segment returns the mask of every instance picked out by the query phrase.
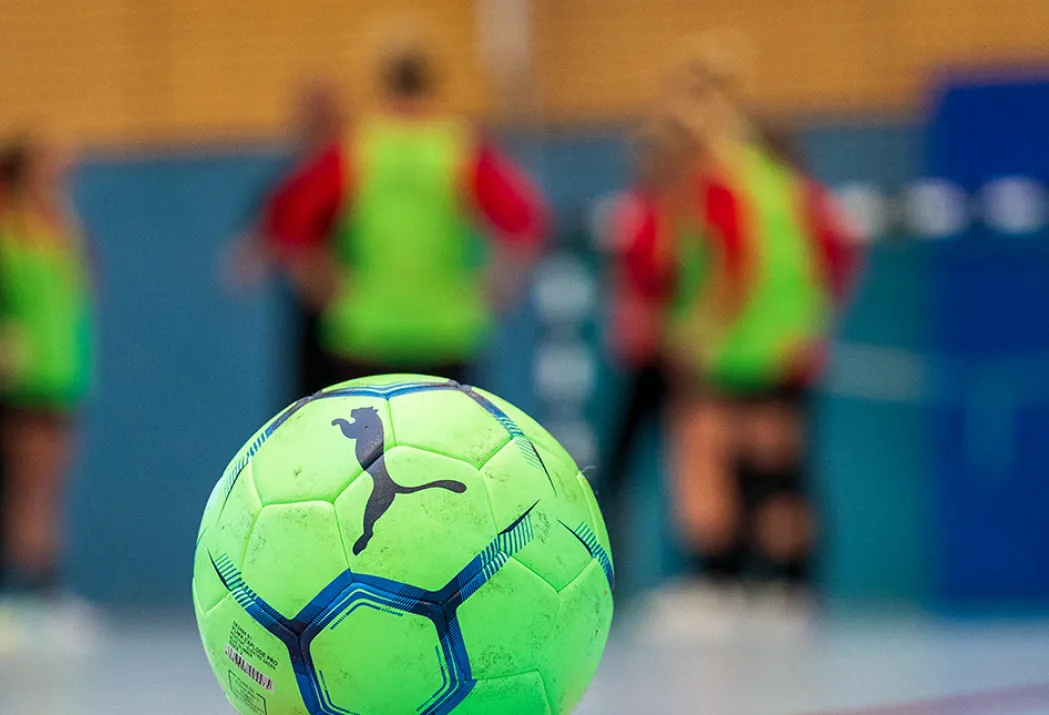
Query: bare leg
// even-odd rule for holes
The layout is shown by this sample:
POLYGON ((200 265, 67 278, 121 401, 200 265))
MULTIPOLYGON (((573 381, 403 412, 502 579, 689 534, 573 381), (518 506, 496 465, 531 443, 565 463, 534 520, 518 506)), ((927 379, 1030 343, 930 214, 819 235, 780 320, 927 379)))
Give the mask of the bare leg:
POLYGON ((674 473, 673 494, 678 518, 687 544, 705 558, 708 568, 717 560, 727 556, 735 548, 740 524, 740 498, 731 472, 732 462, 731 412, 727 407, 712 400, 681 403, 674 409, 672 418, 674 473))
POLYGON ((8 472, 4 497, 5 508, 3 520, 4 538, 7 550, 5 557, 17 579, 25 581, 24 586, 50 588, 58 563, 62 538, 62 501, 73 449, 74 431, 70 422, 58 416, 18 411, 6 417, 0 439, 8 472))
POLYGON ((769 484, 761 485, 759 491, 768 495, 756 508, 752 524, 751 543, 759 555, 775 566, 784 575, 801 577, 814 540, 815 527, 811 508, 805 496, 802 470, 805 439, 802 411, 796 406, 784 401, 774 401, 746 407, 743 425, 743 453, 750 467, 747 478, 768 480, 769 484))
POLYGON ((754 537, 757 548, 775 564, 800 564, 808 558, 813 539, 814 527, 810 506, 799 496, 782 495, 772 498, 758 511, 754 537))

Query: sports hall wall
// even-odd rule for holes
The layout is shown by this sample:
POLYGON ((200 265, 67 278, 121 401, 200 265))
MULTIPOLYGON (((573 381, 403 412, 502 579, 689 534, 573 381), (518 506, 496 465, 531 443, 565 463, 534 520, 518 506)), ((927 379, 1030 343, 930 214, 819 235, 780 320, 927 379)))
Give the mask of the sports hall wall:
MULTIPOLYGON (((87 419, 84 465, 73 494, 70 578, 88 595, 102 600, 157 604, 184 602, 189 575, 187 559, 201 505, 229 456, 272 413, 292 398, 289 350, 295 327, 286 316, 286 298, 279 283, 245 291, 225 282, 221 266, 234 236, 243 228, 260 193, 286 164, 277 149, 219 153, 187 150, 177 153, 89 160, 77 175, 75 198, 99 252, 102 356, 98 390, 87 419)), ((931 600, 927 563, 937 527, 928 521, 934 485, 930 408, 920 391, 891 369, 857 385, 853 369, 843 382, 834 372, 820 403, 815 460, 819 468, 821 495, 833 526, 824 560, 828 592, 848 600, 931 600)), ((839 330, 838 342, 858 348, 850 359, 880 362, 881 354, 919 362, 932 352, 930 295, 926 289, 936 248, 907 239, 874 246, 856 303, 839 330)), ((621 131, 611 130, 510 137, 506 143, 546 188, 559 217, 559 253, 580 259, 595 287, 601 284, 601 262, 584 237, 592 200, 624 187, 629 179, 628 145, 621 131)), ((920 172, 922 130, 917 126, 888 125, 880 127, 814 126, 798 135, 816 173, 835 186, 863 185, 890 195, 901 191, 920 172)), ((548 326, 537 290, 530 293, 496 336, 479 380, 547 421, 557 417, 544 397, 537 356, 556 344, 564 328, 548 326)), ((620 558, 633 564, 623 585, 628 590, 655 583, 676 569, 676 557, 667 516, 660 456, 653 427, 647 452, 633 467, 634 542, 620 558)), ((616 370, 601 360, 600 299, 588 309, 580 339, 597 372, 584 398, 584 411, 599 442, 618 403, 616 370)))
MULTIPOLYGON (((1030 307, 1049 303, 1049 258, 1036 242, 997 244, 990 255, 967 239, 953 245, 916 241, 899 220, 912 182, 926 173, 954 171, 943 138, 958 130, 937 125, 947 67, 955 65, 1033 65, 1048 58, 1040 0, 907 1, 831 0, 821 3, 539 0, 532 4, 535 63, 527 116, 548 126, 547 132, 518 131, 506 137, 508 147, 545 187, 556 210, 562 251, 600 289, 601 260, 586 239, 592 201, 627 185, 631 160, 623 126, 648 96, 651 77, 680 31, 732 24, 752 33, 760 50, 754 101, 763 112, 792 126, 813 172, 882 224, 855 305, 840 327, 835 362, 819 404, 815 460, 828 526, 822 578, 829 594, 847 600, 954 603, 996 579, 958 561, 987 535, 965 525, 985 521, 973 504, 999 494, 1004 514, 1019 514, 1011 481, 997 482, 943 456, 966 423, 960 388, 926 385, 928 374, 969 375, 970 363, 942 367, 945 349, 964 354, 964 325, 945 330, 946 301, 972 292, 972 266, 982 261, 1001 265, 999 284, 983 284, 968 309, 987 316, 1013 315, 1016 334, 1041 320, 1030 307), (884 197, 901 197, 885 210, 884 197)), ((239 291, 223 279, 223 259, 266 187, 287 166, 280 139, 292 86, 303 77, 329 76, 353 88, 356 105, 367 104, 368 50, 386 28, 366 0, 314 0, 314 13, 293 12, 285 2, 257 0, 248 14, 234 0, 182 0, 162 5, 145 0, 8 0, 26 33, 0 40, 0 63, 12 80, 0 82, 0 124, 45 118, 57 132, 88 148, 75 183, 75 200, 99 253, 102 356, 97 394, 86 419, 83 466, 73 494, 69 578, 87 597, 138 604, 183 604, 188 600, 189 552, 202 503, 229 456, 260 423, 292 397, 288 346, 295 337, 281 285, 239 291)), ((495 338, 481 380, 545 420, 557 414, 536 378, 544 350, 564 335, 550 323, 537 292, 527 298, 495 338)), ((491 78, 478 60, 476 2, 426 3, 425 23, 458 72, 445 87, 449 106, 498 124, 491 78)), ((649 454, 637 462, 630 498, 636 509, 625 589, 653 584, 676 568, 654 434, 649 454)), ((1019 418, 1011 470, 988 470, 1022 482, 1029 502, 1045 490, 1034 476, 1048 454, 1036 443, 1049 395, 1003 414, 1019 418)), ((1013 563, 985 557, 988 568, 1035 575, 1009 587, 1018 599, 1049 590, 1029 563, 1049 553, 1049 538, 1022 519, 1015 520, 1013 563)), ((1035 379, 1013 368, 1036 361, 1041 346, 1014 345, 1009 363, 972 360, 981 383, 1026 393, 1035 379)), ((615 369, 599 363, 581 411, 599 443, 617 401, 615 369)), ((600 356, 601 303, 594 300, 578 335, 588 357, 600 356)), ((1002 459, 999 438, 974 461, 1002 459)), ((395 0, 386 7, 416 11, 421 4, 395 0)), ((981 185, 957 181, 975 195, 981 185)), ((987 126, 980 137, 1002 133, 987 126)))

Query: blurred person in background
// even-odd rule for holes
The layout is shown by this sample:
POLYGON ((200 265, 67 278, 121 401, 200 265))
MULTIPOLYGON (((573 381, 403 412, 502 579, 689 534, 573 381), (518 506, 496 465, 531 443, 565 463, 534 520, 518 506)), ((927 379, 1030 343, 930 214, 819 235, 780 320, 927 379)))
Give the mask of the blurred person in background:
MULTIPOLYGON (((294 138, 293 150, 298 163, 310 160, 342 138, 347 126, 345 103, 337 87, 326 81, 316 79, 303 82, 294 93, 292 119, 294 138)), ((332 371, 327 366, 327 357, 320 343, 320 313, 315 303, 305 299, 300 291, 292 291, 293 320, 297 328, 297 344, 294 349, 298 372, 295 396, 311 394, 327 386, 325 381, 332 371)), ((279 263, 280 257, 277 242, 266 232, 263 208, 275 189, 270 189, 254 208, 249 221, 253 227, 236 241, 228 268, 231 280, 238 285, 257 285, 269 276, 271 267, 279 263)))
POLYGON ((613 284, 611 300, 610 352, 625 374, 625 408, 617 415, 605 459, 604 479, 599 494, 613 540, 613 550, 626 545, 628 514, 623 494, 642 430, 653 422, 662 431, 668 394, 668 379, 663 344, 674 252, 673 217, 682 211, 687 202, 684 181, 693 165, 696 146, 690 130, 672 114, 657 111, 644 119, 637 133, 637 175, 635 187, 617 199, 611 217, 613 256, 613 284), (647 275, 641 273, 646 258, 652 258, 647 275))
POLYGON ((518 292, 539 252, 546 225, 545 204, 529 180, 465 119, 443 114, 437 108, 439 80, 433 58, 423 43, 412 41, 388 48, 381 62, 382 109, 355 122, 346 137, 300 167, 276 193, 268 208, 265 231, 273 237, 287 271, 303 297, 321 310, 321 342, 332 359, 327 384, 371 374, 397 372, 426 372, 464 381, 498 311, 518 292), (497 240, 485 242, 480 235, 490 233, 497 240))
POLYGON ((93 297, 85 244, 67 197, 66 178, 72 162, 60 148, 35 134, 11 140, 0 148, 0 183, 3 199, 0 211, 0 380, 3 408, 0 436, 5 478, 0 511, 3 533, 4 580, 0 586, 0 641, 12 642, 12 625, 24 629, 20 635, 53 648, 76 647, 87 613, 70 599, 60 598, 58 576, 63 548, 63 508, 67 480, 72 467, 79 414, 92 375, 93 297))
MULTIPOLYGON (((855 262, 848 229, 822 188, 773 153, 757 130, 743 105, 743 85, 750 67, 745 39, 726 33, 710 33, 670 72, 662 107, 690 129, 699 150, 685 185, 690 197, 687 208, 670 219, 673 237, 672 292, 666 346, 673 373, 674 401, 671 424, 675 508, 687 547, 694 555, 695 569, 719 586, 752 577, 797 587, 806 583, 817 526, 805 479, 806 413, 809 388, 817 378, 835 309, 845 297, 855 262)), ((637 261, 650 295, 666 289, 665 260, 656 242, 650 242, 647 258, 637 261)))

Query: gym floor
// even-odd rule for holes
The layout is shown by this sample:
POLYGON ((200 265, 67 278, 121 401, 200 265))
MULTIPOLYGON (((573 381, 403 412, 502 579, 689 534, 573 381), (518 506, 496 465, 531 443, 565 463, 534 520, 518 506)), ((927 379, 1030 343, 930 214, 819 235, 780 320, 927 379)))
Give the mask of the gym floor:
MULTIPOLYGON (((621 614, 600 672, 577 715, 1029 715, 1049 713, 1049 620, 936 620, 920 617, 818 618, 780 617, 744 610, 716 617, 657 601, 621 614)), ((180 615, 110 616, 105 640, 95 656, 79 659, 37 657, 0 660, 0 714, 10 715, 232 715, 205 661, 193 621, 180 615)))

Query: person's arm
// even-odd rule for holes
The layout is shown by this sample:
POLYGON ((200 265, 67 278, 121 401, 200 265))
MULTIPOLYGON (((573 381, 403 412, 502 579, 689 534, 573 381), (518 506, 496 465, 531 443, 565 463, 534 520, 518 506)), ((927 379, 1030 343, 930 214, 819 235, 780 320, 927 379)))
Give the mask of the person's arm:
POLYGON ((294 285, 307 300, 316 305, 324 306, 337 289, 337 277, 327 244, 335 223, 343 209, 349 186, 348 165, 341 148, 334 146, 307 162, 293 173, 275 192, 265 208, 262 227, 264 236, 275 256, 284 264, 294 285))
POLYGON ((276 190, 264 208, 262 229, 266 239, 280 256, 305 248, 322 246, 328 238, 341 209, 347 190, 347 168, 341 147, 333 146, 299 166, 276 190))
POLYGON ((619 235, 617 242, 622 248, 619 268, 620 284, 623 290, 651 303, 663 303, 672 292, 673 274, 673 248, 665 243, 674 238, 668 235, 666 226, 661 227, 657 202, 649 197, 637 194, 624 201, 617 209, 615 220, 616 231, 619 235))
POLYGON ((814 181, 808 181, 806 187, 806 211, 810 228, 819 255, 821 276, 839 308, 847 302, 855 285, 862 260, 861 242, 858 230, 853 227, 844 210, 824 188, 814 181))
POLYGON ((491 144, 482 141, 468 175, 468 189, 474 209, 483 223, 491 230, 493 249, 486 282, 490 300, 496 308, 506 307, 524 287, 528 275, 539 257, 548 230, 548 212, 542 196, 525 174, 491 144))
POLYGON ((475 208, 485 223, 493 230, 493 234, 498 243, 512 248, 521 253, 535 253, 542 247, 548 227, 548 212, 544 199, 531 180, 492 144, 482 141, 478 149, 469 178, 469 189, 475 208))
POLYGON ((614 293, 612 303, 612 315, 611 346, 613 353, 627 364, 639 367, 655 359, 660 349, 662 322, 673 283, 672 261, 668 260, 666 247, 661 245, 656 202, 640 193, 631 193, 618 201, 612 216, 612 226, 616 251, 614 258, 614 293))
MULTIPOLYGON (((819 277, 839 312, 845 308, 854 288, 862 257, 861 242, 858 230, 853 228, 844 211, 824 188, 813 180, 807 180, 804 189, 804 216, 817 258, 819 277)), ((793 379, 800 384, 809 384, 818 379, 825 369, 829 354, 829 331, 823 339, 814 341, 798 356, 791 372, 793 379)))

